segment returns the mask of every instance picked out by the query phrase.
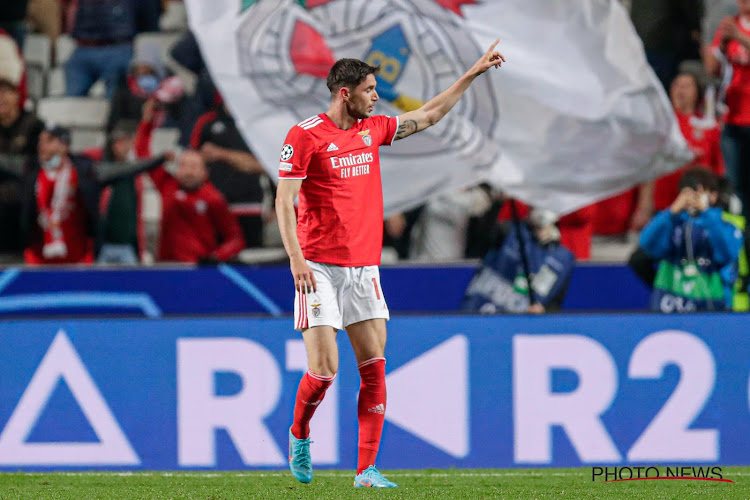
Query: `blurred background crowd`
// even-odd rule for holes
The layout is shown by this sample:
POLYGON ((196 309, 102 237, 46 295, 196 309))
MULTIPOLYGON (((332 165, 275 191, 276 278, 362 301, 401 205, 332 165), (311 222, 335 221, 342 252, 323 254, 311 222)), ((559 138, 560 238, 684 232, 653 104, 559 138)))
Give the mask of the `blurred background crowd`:
MULTIPOLYGON (((285 258, 273 211, 274 184, 246 144, 214 84, 188 26, 185 8, 180 0, 5 0, 0 7, 0 263, 146 265, 156 262, 213 263, 227 261, 282 262, 285 258)), ((386 219, 383 263, 402 261, 439 262, 479 258, 482 263, 466 294, 465 308, 483 311, 553 309, 561 303, 570 271, 578 260, 627 262, 654 291, 653 307, 660 310, 727 309, 746 310, 747 270, 744 235, 750 190, 750 0, 624 0, 651 66, 670 97, 682 132, 696 158, 676 172, 562 217, 506 198, 502 192, 486 184, 440 196, 409 212, 386 219), (526 286, 531 301, 513 305, 497 299, 502 293, 501 281, 513 291, 526 286), (679 302, 680 295, 697 300, 679 302)))

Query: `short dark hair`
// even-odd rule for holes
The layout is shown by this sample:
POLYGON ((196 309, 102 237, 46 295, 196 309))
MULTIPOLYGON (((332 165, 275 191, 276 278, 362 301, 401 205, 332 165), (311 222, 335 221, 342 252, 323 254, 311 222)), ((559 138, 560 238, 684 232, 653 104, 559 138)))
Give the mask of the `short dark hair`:
POLYGON ((380 71, 380 66, 372 66, 358 59, 346 58, 338 60, 332 67, 329 72, 327 79, 327 85, 332 94, 343 87, 353 88, 360 84, 371 74, 375 75, 380 71))
POLYGON ((716 175, 706 167, 700 166, 696 166, 685 170, 679 181, 678 186, 679 191, 685 188, 697 189, 701 185, 705 191, 718 192, 718 183, 716 175))
POLYGON ((53 124, 49 124, 45 129, 51 136, 70 146, 71 142, 71 134, 69 130, 65 127, 59 125, 53 124))

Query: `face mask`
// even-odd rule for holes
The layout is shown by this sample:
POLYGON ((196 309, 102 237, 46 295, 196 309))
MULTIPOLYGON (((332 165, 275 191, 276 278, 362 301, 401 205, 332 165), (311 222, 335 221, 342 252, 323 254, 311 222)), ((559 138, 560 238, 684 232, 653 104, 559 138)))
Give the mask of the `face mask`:
POLYGON ((147 75, 142 75, 137 78, 137 84, 144 92, 148 94, 152 94, 158 87, 159 83, 159 79, 154 75, 150 74, 145 74, 147 75))
POLYGON ((61 154, 60 156, 59 154, 54 156, 47 161, 43 164, 43 168, 48 169, 55 169, 59 167, 61 163, 61 154))

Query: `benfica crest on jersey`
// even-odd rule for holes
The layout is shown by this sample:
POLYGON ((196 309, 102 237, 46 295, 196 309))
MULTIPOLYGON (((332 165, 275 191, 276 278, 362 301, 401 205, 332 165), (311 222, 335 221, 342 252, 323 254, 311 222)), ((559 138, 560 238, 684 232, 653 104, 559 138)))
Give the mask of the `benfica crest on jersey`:
POLYGON ((362 139, 366 146, 368 146, 368 147, 372 145, 372 139, 370 135, 369 134, 369 129, 358 133, 362 138, 362 139))

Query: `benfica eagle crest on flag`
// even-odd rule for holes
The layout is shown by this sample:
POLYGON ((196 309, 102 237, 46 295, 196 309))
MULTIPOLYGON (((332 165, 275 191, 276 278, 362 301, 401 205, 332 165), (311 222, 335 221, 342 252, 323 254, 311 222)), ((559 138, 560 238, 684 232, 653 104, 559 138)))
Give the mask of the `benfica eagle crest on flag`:
MULTIPOLYGON (((345 57, 357 58, 379 68, 377 90, 381 99, 378 112, 393 116, 417 108, 450 85, 466 71, 484 51, 471 38, 469 33, 451 20, 462 17, 462 6, 476 4, 476 0, 370 0, 366 2, 347 0, 244 0, 237 37, 240 71, 255 82, 262 97, 278 107, 291 111, 300 121, 325 109, 330 102, 330 93, 325 84, 328 71, 338 58, 345 57), (290 9, 290 3, 298 4, 305 9, 290 9)), ((409 139, 409 153, 425 160, 449 151, 479 154, 487 168, 495 161, 500 150, 486 138, 492 135, 499 113, 493 89, 486 79, 477 79, 453 112, 429 133, 409 139)), ((371 145, 372 137, 362 136, 366 145, 371 145)))

